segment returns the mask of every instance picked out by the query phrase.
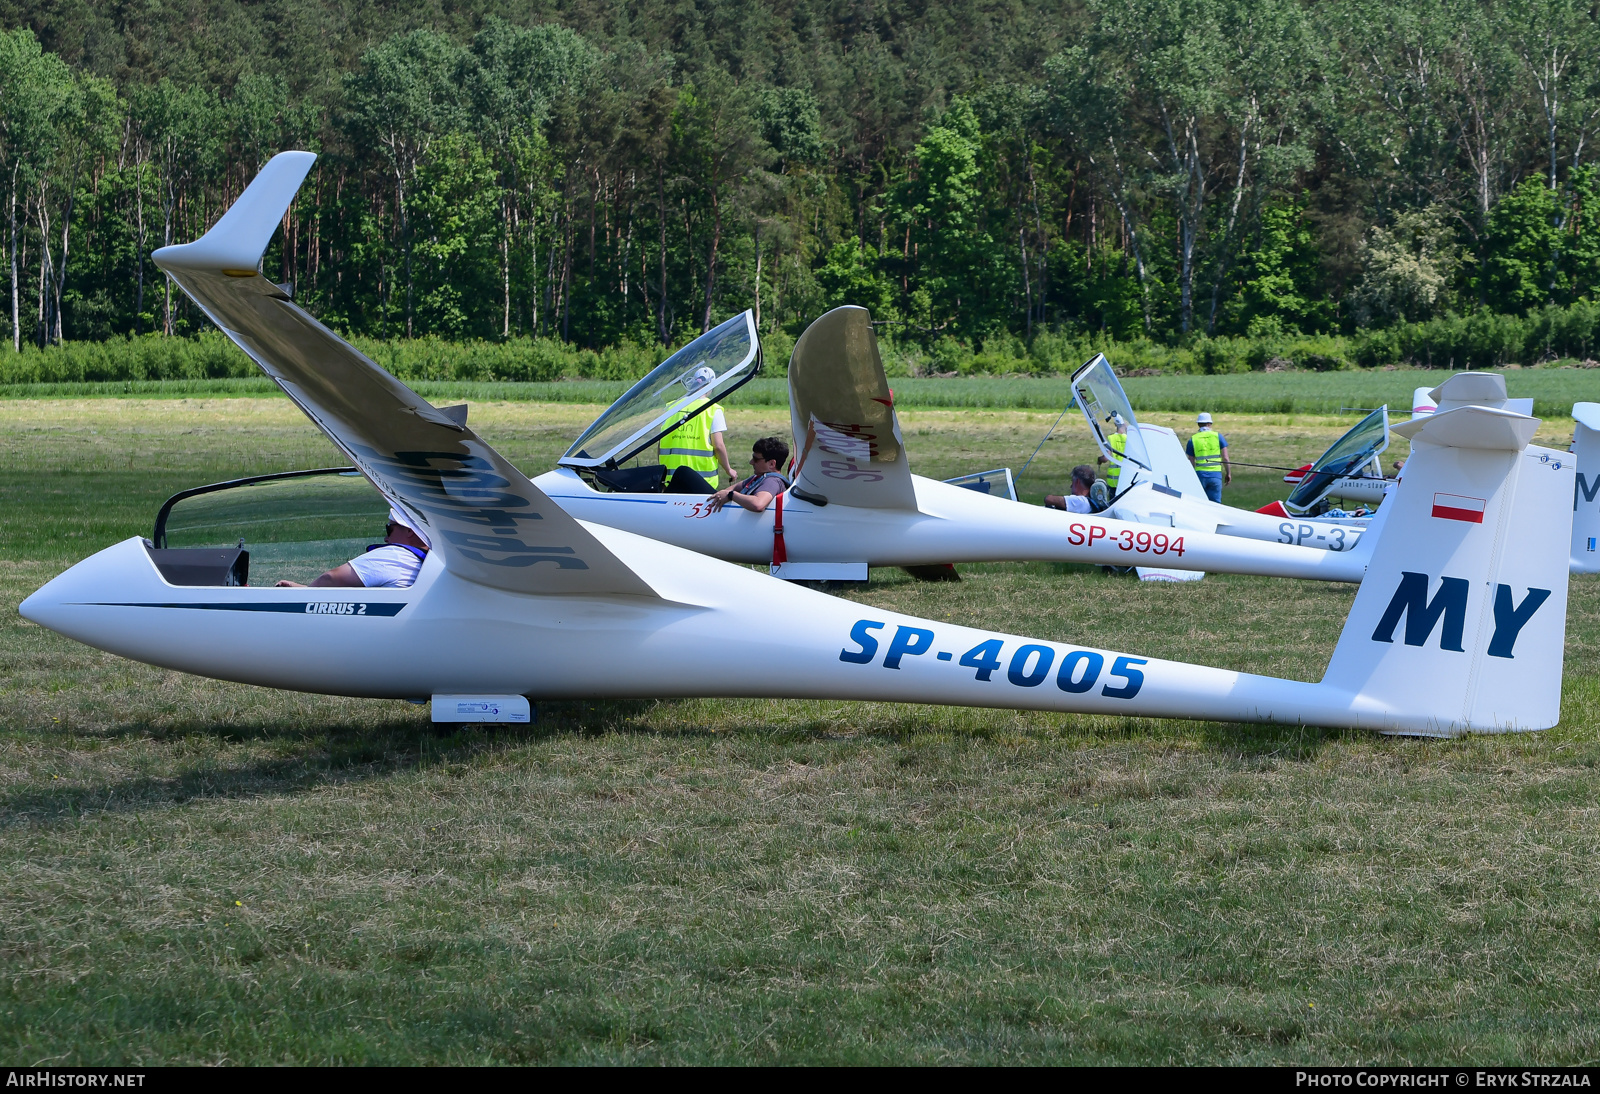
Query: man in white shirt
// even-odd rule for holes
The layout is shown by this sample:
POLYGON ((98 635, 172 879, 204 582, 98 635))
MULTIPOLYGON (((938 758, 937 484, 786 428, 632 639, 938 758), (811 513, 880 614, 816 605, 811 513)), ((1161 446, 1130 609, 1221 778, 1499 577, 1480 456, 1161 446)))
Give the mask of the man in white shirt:
POLYGON ((414 583, 431 544, 426 534, 411 526, 397 509, 391 508, 385 530, 385 542, 369 546, 366 553, 321 575, 308 585, 283 579, 276 583, 277 587, 304 587, 399 588, 408 587, 414 583))
POLYGON ((1067 496, 1055 495, 1046 496, 1045 507, 1060 509, 1071 513, 1088 514, 1094 512, 1088 496, 1095 480, 1095 473, 1092 467, 1085 465, 1077 465, 1072 472, 1070 492, 1067 496))

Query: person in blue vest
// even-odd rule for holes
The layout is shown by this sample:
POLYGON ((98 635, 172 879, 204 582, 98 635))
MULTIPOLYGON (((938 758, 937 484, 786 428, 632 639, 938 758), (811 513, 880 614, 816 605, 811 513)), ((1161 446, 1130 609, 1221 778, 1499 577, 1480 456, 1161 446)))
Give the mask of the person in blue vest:
POLYGON ((1228 443, 1225 437, 1212 429, 1213 420, 1210 412, 1200 412, 1197 418, 1198 430, 1186 444, 1186 453, 1208 498, 1217 503, 1222 502, 1222 487, 1231 482, 1231 466, 1228 453, 1228 443))
POLYGON ((364 554, 320 575, 307 586, 290 580, 279 580, 276 587, 314 587, 385 588, 408 587, 414 583, 431 545, 426 533, 414 528, 398 510, 390 508, 384 543, 370 545, 364 554))
MULTIPOLYGON (((693 415, 659 440, 659 458, 666 471, 666 493, 713 494, 717 487, 716 475, 720 472, 722 484, 732 484, 735 480, 725 442, 726 422, 723 406, 701 398, 690 404, 693 415)), ((684 386, 691 396, 717 379, 710 366, 700 366, 684 379, 684 386)))

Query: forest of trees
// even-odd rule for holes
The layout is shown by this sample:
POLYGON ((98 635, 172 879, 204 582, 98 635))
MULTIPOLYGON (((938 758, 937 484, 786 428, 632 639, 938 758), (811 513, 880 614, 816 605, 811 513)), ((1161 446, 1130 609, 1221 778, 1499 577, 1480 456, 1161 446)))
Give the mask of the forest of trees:
POLYGON ((321 153, 264 266, 325 322, 363 338, 556 339, 581 347, 674 344, 741 308, 756 307, 763 332, 794 334, 828 306, 863 303, 897 340, 970 349, 1077 333, 1187 345, 1205 337, 1348 334, 1454 315, 1514 315, 1591 300, 1600 290, 1600 34, 1594 5, 1566 0, 965 0, 469 0, 451 5, 219 0, 0 0, 0 221, 9 291, 0 328, 14 347, 146 333, 190 334, 204 325, 148 260, 154 247, 199 236, 275 151, 296 146, 321 153))

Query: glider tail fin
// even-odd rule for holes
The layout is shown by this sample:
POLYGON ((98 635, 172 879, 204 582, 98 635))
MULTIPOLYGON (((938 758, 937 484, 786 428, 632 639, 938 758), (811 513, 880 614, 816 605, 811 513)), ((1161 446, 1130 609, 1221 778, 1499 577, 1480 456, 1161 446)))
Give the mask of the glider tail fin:
POLYGON ((1461 406, 1395 427, 1414 447, 1373 550, 1373 556, 1323 683, 1352 695, 1356 710, 1385 711, 1387 724, 1430 735, 1548 728, 1559 720, 1566 609, 1573 461, 1569 455, 1528 445, 1539 421, 1524 414, 1480 406, 1461 406))
POLYGON ((1576 462, 1576 478, 1573 508, 1573 520, 1570 570, 1576 573, 1591 573, 1600 571, 1600 403, 1581 402, 1574 405, 1573 414, 1575 425, 1573 455, 1576 462))

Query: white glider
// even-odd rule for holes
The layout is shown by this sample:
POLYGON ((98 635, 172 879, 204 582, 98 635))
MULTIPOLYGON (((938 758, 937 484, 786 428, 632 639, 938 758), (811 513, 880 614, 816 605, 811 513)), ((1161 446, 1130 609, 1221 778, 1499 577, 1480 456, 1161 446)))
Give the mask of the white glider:
MULTIPOLYGON (((175 670, 278 688, 346 695, 433 700, 436 721, 527 721, 529 698, 743 696, 900 701, 1138 716, 1323 725, 1431 735, 1547 728, 1559 719, 1573 467, 1529 442, 1538 420, 1501 410, 1465 406, 1412 425, 1414 451, 1326 674, 1320 683, 1296 682, 928 621, 855 604, 627 532, 573 519, 452 414, 433 407, 313 319, 256 271, 259 258, 313 156, 286 152, 270 162, 227 214, 199 242, 157 250, 155 260, 351 459, 377 490, 427 528, 434 545, 412 587, 389 589, 324 589, 181 585, 169 580, 144 539, 130 537, 70 568, 22 602, 24 617, 97 648, 175 670), (757 672, 740 676, 707 662, 704 651, 734 638, 757 672)), ((821 480, 876 488, 888 478, 821 480)))
MULTIPOLYGON (((1346 572, 1340 580, 1361 581, 1371 545, 1364 546, 1371 519, 1319 518, 1243 510, 1208 499, 1175 431, 1166 427, 1139 422, 1126 394, 1105 356, 1097 355, 1072 375, 1073 395, 1104 458, 1120 465, 1119 492, 1106 512, 1128 522, 1212 532, 1235 541, 1246 540, 1331 554, 1328 572, 1346 572), (1119 431, 1123 434, 1120 449, 1110 442, 1119 431)), ((1386 410, 1380 407, 1340 439, 1320 458, 1290 496, 1298 502, 1323 498, 1334 485, 1350 481, 1351 473, 1367 466, 1387 444, 1389 431, 1386 410)), ((1168 567, 1139 569, 1145 580, 1196 580, 1204 575, 1168 567)))
POLYGON ((704 497, 659 492, 660 471, 624 467, 696 407, 748 380, 759 366, 759 351, 750 315, 738 316, 688 345, 632 388, 578 438, 556 469, 533 480, 546 494, 579 519, 622 529, 733 562, 769 564, 771 573, 784 578, 866 580, 869 566, 931 566, 954 563, 1036 560, 1238 573, 1356 582, 1366 572, 1367 553, 1339 550, 1357 546, 1359 530, 1341 529, 1325 541, 1252 543, 1217 533, 1216 521, 1172 515, 1180 494, 1163 486, 1145 487, 1102 515, 1070 515, 912 474, 867 310, 846 305, 818 317, 797 340, 789 368, 792 431, 797 448, 793 488, 760 515, 731 505, 714 512, 704 497), (708 361, 719 375, 715 385, 689 398, 680 383, 685 375, 708 361), (648 477, 654 489, 637 489, 639 476, 648 477))
MULTIPOLYGON (((1386 407, 1372 411, 1301 474, 1283 512, 1247 511, 1207 500, 1173 430, 1139 422, 1106 359, 1097 356, 1074 375, 1074 394, 1103 455, 1122 464, 1122 475, 1135 483, 1116 498, 1106 512, 1120 519, 1164 527, 1213 528, 1218 534, 1335 551, 1362 560, 1385 516, 1382 506, 1369 518, 1294 517, 1289 509, 1311 512, 1328 496, 1354 497, 1376 506, 1395 483, 1370 472, 1387 446, 1389 432, 1409 436, 1409 427, 1437 413, 1473 406, 1532 416, 1533 398, 1508 398, 1504 376, 1485 372, 1460 372, 1436 387, 1415 389, 1410 423, 1390 429, 1386 407), (1108 422, 1130 422, 1123 451, 1112 449, 1108 422)), ((1572 409, 1576 425, 1572 456, 1559 459, 1576 467, 1570 568, 1573 573, 1600 572, 1600 442, 1600 404, 1578 403, 1572 409)), ((1194 580, 1204 575, 1170 568, 1158 570, 1140 568, 1141 577, 1169 580, 1194 580)))

